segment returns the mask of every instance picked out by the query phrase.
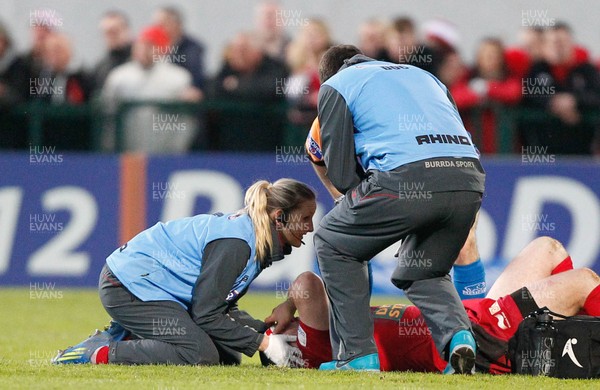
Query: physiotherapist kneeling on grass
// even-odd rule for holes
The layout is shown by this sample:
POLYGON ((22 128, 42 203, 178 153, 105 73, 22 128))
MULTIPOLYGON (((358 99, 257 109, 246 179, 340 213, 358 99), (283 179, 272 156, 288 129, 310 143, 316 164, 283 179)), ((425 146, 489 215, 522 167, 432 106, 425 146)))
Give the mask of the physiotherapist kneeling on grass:
POLYGON ((315 193, 306 184, 290 179, 281 179, 272 184, 266 181, 257 181, 245 193, 245 208, 233 214, 198 215, 164 223, 160 222, 139 234, 109 256, 100 276, 99 291, 101 301, 113 321, 105 331, 99 332, 77 345, 60 352, 52 361, 57 364, 86 363, 209 365, 218 364, 240 364, 242 352, 251 357, 258 349, 279 366, 287 366, 300 354, 289 343, 294 337, 287 335, 263 335, 266 325, 237 309, 237 302, 262 270, 291 252, 291 247, 299 247, 305 234, 313 231, 312 218, 316 209, 315 193))

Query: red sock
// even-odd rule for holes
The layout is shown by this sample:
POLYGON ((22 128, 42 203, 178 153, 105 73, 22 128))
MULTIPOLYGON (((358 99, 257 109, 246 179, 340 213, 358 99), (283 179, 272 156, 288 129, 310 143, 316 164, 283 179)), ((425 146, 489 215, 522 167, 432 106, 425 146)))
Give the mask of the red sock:
POLYGON ((586 300, 584 304, 583 309, 588 315, 593 316, 600 316, 600 284, 591 291, 586 300))
POLYGON ((573 264, 570 256, 568 256, 551 271, 551 275, 553 275, 573 269, 573 264))
POLYGON ((107 346, 103 346, 98 349, 96 355, 94 364, 108 364, 108 359, 109 347, 107 346))

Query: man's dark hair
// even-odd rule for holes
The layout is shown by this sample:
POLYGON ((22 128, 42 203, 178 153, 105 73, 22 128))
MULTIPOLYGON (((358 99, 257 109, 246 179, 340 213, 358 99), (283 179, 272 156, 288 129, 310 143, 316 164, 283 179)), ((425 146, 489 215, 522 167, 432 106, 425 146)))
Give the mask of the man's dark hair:
POLYGON ((319 64, 319 77, 322 84, 338 72, 340 68, 344 65, 344 60, 351 58, 355 55, 363 53, 356 46, 350 45, 336 45, 328 49, 323 55, 319 64))
POLYGON ((406 32, 414 32, 415 30, 415 25, 413 21, 410 17, 398 17, 392 22, 392 26, 394 30, 401 33, 406 32))
POLYGON ((183 16, 179 9, 173 6, 164 6, 159 8, 160 11, 164 12, 176 21, 177 24, 182 25, 183 25, 183 16))
POLYGON ((116 18, 121 19, 122 23, 129 28, 130 24, 128 16, 122 11, 116 9, 112 9, 107 11, 102 15, 102 19, 107 18, 116 18))
POLYGON ((548 29, 556 31, 563 30, 567 32, 567 33, 572 34, 572 30, 570 26, 570 25, 563 21, 558 21, 548 29))

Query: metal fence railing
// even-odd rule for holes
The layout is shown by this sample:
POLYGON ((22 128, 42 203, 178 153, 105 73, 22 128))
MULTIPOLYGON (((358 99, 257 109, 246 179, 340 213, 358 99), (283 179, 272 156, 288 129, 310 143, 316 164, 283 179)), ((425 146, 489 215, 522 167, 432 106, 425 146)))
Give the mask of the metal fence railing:
MULTIPOLYGON (((274 145, 281 145, 291 139, 300 142, 299 132, 308 132, 308 124, 304 131, 297 125, 288 123, 286 113, 288 108, 285 103, 276 102, 267 104, 255 102, 243 102, 227 100, 206 100, 201 103, 150 101, 133 101, 118 103, 110 113, 95 99, 90 103, 79 105, 59 105, 36 101, 11 107, 0 107, 0 128, 4 142, 0 141, 0 148, 25 148, 42 145, 54 145, 64 150, 115 151, 127 150, 126 134, 132 126, 152 126, 156 132, 163 131, 170 122, 179 120, 184 122, 186 128, 194 131, 196 136, 186 148, 201 150, 272 151, 274 145), (147 109, 154 113, 150 124, 145 124, 133 114, 141 109, 147 109), (106 146, 106 132, 114 131, 113 145, 106 146), (12 137, 21 138, 20 142, 7 142, 12 137)), ((497 105, 461 113, 475 143, 480 146, 488 135, 482 133, 485 110, 494 117, 494 129, 493 133, 495 149, 492 153, 505 154, 518 153, 519 128, 536 121, 549 120, 549 114, 543 110, 519 107, 510 107, 497 105)), ((600 109, 583 113, 584 121, 591 126, 600 123, 600 109)))

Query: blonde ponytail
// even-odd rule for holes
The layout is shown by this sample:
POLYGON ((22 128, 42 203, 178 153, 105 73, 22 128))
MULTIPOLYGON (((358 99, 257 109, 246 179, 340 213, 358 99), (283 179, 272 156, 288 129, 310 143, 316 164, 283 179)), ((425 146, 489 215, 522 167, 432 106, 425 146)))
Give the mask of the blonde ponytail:
POLYGON ((265 259, 273 245, 268 208, 268 191, 271 184, 265 180, 260 180, 252 185, 246 192, 244 201, 245 205, 245 209, 252 221, 253 221, 256 239, 256 259, 265 259))
POLYGON ((273 210, 281 209, 284 214, 288 214, 298 207, 302 202, 316 199, 314 191, 304 183, 291 179, 284 178, 278 180, 272 184, 265 180, 256 181, 246 192, 244 201, 245 205, 243 212, 247 213, 253 222, 255 235, 256 260, 262 261, 270 256, 273 245, 273 238, 271 228, 271 220, 270 215, 273 210))

